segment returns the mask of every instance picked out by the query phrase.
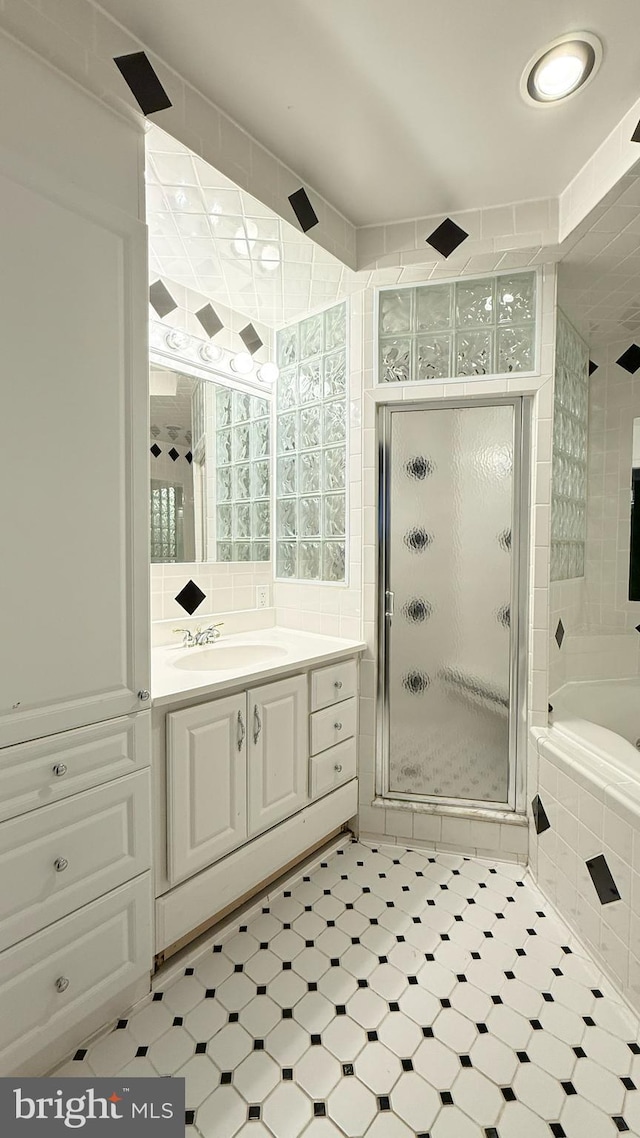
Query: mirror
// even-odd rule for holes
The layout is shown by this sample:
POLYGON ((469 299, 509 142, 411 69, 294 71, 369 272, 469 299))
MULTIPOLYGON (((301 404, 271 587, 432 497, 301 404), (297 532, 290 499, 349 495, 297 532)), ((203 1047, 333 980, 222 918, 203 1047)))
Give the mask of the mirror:
POLYGON ((636 418, 633 423, 632 465, 631 480, 631 511, 630 534, 629 595, 629 601, 640 601, 640 418, 636 418))
POLYGON ((210 561, 239 562, 270 561, 270 400, 212 381, 199 379, 168 368, 152 366, 150 373, 150 489, 151 563, 210 561))

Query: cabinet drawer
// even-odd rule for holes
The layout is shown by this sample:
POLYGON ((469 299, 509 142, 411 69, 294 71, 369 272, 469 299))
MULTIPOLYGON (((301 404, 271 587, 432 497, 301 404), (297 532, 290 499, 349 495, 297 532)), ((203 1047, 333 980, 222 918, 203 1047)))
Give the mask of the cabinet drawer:
POLYGON ((149 771, 143 771, 0 825, 0 951, 76 910, 148 869, 150 864, 150 802, 149 771))
POLYGON ((314 713, 310 716, 311 724, 311 754, 314 755, 355 735, 357 731, 357 698, 351 698, 336 705, 314 713))
POLYGON ((357 772, 357 740, 353 738, 310 758, 310 797, 316 798, 332 790, 341 784, 353 778, 357 772))
POLYGON ((150 765, 150 744, 151 712, 141 712, 136 714, 42 739, 5 748, 0 750, 0 821, 11 818, 143 768, 150 765))
POLYGON ((357 694, 357 661, 353 659, 313 671, 311 675, 311 710, 315 711, 346 699, 357 694))
POLYGON ((0 954, 0 1076, 15 1070, 31 1055, 45 1047, 148 971, 152 962, 150 873, 142 876, 21 943, 0 954))

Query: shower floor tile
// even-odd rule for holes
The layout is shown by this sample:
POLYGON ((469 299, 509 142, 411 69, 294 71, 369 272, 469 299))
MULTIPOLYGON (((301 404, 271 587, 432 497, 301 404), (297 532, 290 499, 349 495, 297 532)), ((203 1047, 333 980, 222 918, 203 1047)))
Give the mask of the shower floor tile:
POLYGON ((195 1138, 430 1138, 612 1138, 621 1133, 640 1136, 640 1023, 516 865, 352 842, 290 878, 256 908, 201 946, 164 980, 158 976, 153 996, 109 1034, 78 1051, 57 1075, 174 1075, 186 1078, 186 1134, 195 1138))

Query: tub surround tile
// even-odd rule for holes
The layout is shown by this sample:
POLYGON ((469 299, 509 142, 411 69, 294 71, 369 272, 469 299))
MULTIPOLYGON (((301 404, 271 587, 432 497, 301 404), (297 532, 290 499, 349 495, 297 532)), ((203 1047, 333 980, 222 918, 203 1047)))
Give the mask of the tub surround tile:
POLYGON ((532 802, 532 811, 536 832, 539 835, 550 828, 550 823, 543 804, 539 795, 536 795, 532 802))
POLYGON ((621 899, 619 892, 604 855, 600 854, 588 860, 586 865, 601 903, 605 905, 621 899))

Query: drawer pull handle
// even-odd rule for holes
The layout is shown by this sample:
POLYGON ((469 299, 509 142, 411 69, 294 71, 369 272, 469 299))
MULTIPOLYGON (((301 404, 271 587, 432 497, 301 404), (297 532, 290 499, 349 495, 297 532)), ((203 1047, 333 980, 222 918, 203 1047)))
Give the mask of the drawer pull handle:
POLYGON ((146 689, 142 689, 137 692, 139 700, 144 702, 150 700, 150 692, 146 689))
POLYGON ((63 872, 67 868, 69 863, 67 859, 63 857, 57 857, 54 862, 54 867, 57 872, 63 872))
POLYGON ((246 731, 243 718, 241 711, 238 711, 237 718, 237 748, 239 752, 242 750, 245 738, 246 731))
POLYGON ((62 762, 53 765, 53 774, 59 777, 64 776, 67 772, 68 769, 66 764, 62 762))
POLYGON ((335 680, 334 683, 334 687, 338 690, 342 689, 344 683, 340 680, 335 680))
POLYGON ((341 773, 343 769, 342 764, 336 763, 334 766, 334 770, 339 773, 341 773))
POLYGON ((69 986, 69 979, 63 976, 56 979, 55 984, 56 990, 60 993, 64 992, 69 986))
POLYGON ((339 731, 342 730, 343 724, 339 721, 338 721, 334 723, 334 728, 339 731))

